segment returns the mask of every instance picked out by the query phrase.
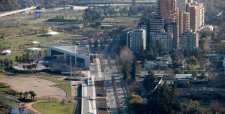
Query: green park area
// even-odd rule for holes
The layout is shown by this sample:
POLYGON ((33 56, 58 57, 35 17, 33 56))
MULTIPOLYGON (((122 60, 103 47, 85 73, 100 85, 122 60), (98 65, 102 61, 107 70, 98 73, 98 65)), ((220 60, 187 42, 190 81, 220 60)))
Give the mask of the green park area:
MULTIPOLYGON (((56 43, 54 42, 65 40, 70 38, 70 35, 67 33, 59 33, 58 35, 52 36, 44 36, 43 34, 29 35, 18 37, 10 38, 6 40, 1 41, 0 44, 0 49, 11 49, 12 51, 12 53, 8 55, 2 55, 1 54, 0 59, 4 60, 3 59, 15 60, 16 55, 17 56, 21 56, 26 53, 25 50, 25 49, 33 47, 38 47, 40 48, 45 47, 49 44, 56 43), (30 43, 31 41, 35 41, 40 42, 39 44, 35 45, 28 45, 29 41, 30 43)), ((44 49, 45 51, 45 48, 44 49)))
POLYGON ((67 97, 71 96, 71 85, 69 81, 65 81, 67 82, 62 82, 55 85, 57 87, 63 89, 66 93, 67 97))
POLYGON ((104 18, 103 22, 132 22, 140 20, 138 19, 140 18, 134 18, 120 17, 114 17, 116 18, 112 17, 114 18, 104 18))
POLYGON ((74 103, 58 103, 57 101, 53 100, 51 101, 50 99, 49 101, 45 101, 34 104, 33 107, 37 110, 46 114, 72 114, 74 110, 75 106, 74 108, 74 103))

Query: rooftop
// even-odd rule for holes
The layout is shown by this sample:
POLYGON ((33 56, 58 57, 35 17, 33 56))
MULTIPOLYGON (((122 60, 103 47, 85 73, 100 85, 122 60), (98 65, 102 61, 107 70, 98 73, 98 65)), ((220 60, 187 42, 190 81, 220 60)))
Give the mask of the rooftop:
POLYGON ((49 47, 60 50, 71 53, 80 54, 84 55, 85 56, 89 56, 89 46, 84 45, 86 46, 82 45, 73 45, 69 46, 61 45, 49 45, 49 47))

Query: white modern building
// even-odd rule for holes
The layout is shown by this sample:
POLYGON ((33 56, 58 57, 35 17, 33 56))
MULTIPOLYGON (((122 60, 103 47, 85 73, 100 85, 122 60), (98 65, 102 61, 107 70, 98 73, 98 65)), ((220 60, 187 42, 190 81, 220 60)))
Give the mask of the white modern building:
POLYGON ((139 53, 142 49, 145 50, 146 48, 146 30, 142 29, 136 29, 136 30, 128 32, 127 35, 127 46, 135 53, 139 53))
POLYGON ((193 33, 190 29, 188 32, 184 32, 181 36, 180 41, 180 47, 182 52, 188 54, 192 51, 199 48, 199 37, 198 33, 194 32, 193 33))
POLYGON ((66 61, 64 62, 68 64, 69 65, 73 65, 81 67, 87 69, 89 69, 90 63, 90 57, 89 46, 83 46, 77 45, 67 46, 61 45, 63 46, 53 45, 49 45, 47 49, 47 55, 48 57, 52 57, 56 59, 60 59, 66 61))

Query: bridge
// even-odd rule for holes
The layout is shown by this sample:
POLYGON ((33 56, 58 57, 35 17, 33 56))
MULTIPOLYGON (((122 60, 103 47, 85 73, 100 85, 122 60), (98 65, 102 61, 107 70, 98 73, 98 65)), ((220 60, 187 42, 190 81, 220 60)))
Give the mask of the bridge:
POLYGON ((21 13, 25 12, 29 12, 31 10, 36 9, 37 6, 31 6, 31 7, 23 9, 12 11, 1 13, 0 14, 0 18, 3 17, 7 16, 21 13))
POLYGON ((78 3, 76 4, 87 5, 94 4, 92 5, 97 4, 133 4, 135 2, 137 4, 156 4, 156 0, 134 0, 136 1, 132 0, 128 1, 122 0, 101 0, 103 1, 97 0, 83 0, 81 1, 81 0, 76 2, 78 3))

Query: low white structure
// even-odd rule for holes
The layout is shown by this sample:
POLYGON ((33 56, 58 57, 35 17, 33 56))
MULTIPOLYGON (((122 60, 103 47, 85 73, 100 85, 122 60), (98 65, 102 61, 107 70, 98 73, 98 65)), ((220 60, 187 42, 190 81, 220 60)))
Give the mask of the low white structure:
POLYGON ((28 48, 24 51, 32 52, 39 51, 41 51, 41 48, 38 48, 34 47, 32 48, 28 48))
POLYGON ((170 56, 171 55, 165 55, 162 57, 158 57, 156 58, 157 62, 157 65, 160 67, 165 68, 169 67, 170 64, 172 64, 172 60, 170 56))
POLYGON ((148 69, 152 69, 156 67, 158 65, 153 61, 148 61, 144 64, 144 68, 148 69))
POLYGON ((51 31, 45 34, 48 36, 52 36, 57 35, 60 33, 53 31, 51 31))
POLYGON ((35 41, 31 41, 32 44, 39 44, 41 42, 35 41))
POLYGON ((53 45, 49 45, 47 49, 47 55, 48 57, 52 57, 56 59, 63 59, 68 65, 70 64, 82 67, 86 69, 89 69, 90 63, 90 57, 89 46, 74 45, 72 46, 66 46, 62 45, 64 46, 53 45))
POLYGON ((11 54, 11 50, 3 50, 1 54, 5 55, 6 54, 11 54))
POLYGON ((194 79, 192 75, 193 74, 177 74, 175 75, 175 79, 177 79, 179 81, 188 81, 194 79))

